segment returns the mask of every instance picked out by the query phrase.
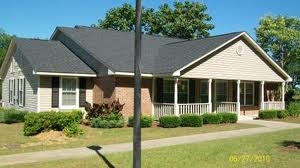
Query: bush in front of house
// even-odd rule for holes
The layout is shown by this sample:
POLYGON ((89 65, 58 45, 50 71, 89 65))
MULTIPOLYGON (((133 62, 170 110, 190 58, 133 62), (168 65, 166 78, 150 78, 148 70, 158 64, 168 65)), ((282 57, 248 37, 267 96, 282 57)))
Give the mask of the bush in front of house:
POLYGON ((15 123, 24 122, 24 116, 29 112, 25 111, 21 111, 13 108, 1 108, 0 111, 0 123, 4 123, 9 124, 15 123))
POLYGON ((73 137, 78 136, 83 134, 83 130, 79 127, 79 124, 73 123, 68 125, 63 129, 63 132, 66 136, 71 137, 73 137))
POLYGON ((273 119, 277 118, 277 112, 280 110, 260 110, 259 113, 259 118, 262 119, 273 119))
POLYGON ((288 116, 288 112, 285 110, 278 110, 277 113, 277 118, 282 119, 287 117, 288 116))
POLYGON ((222 116, 218 114, 212 113, 206 113, 202 115, 203 119, 203 123, 206 124, 220 124, 222 121, 222 116))
POLYGON ((288 106, 287 107, 287 112, 288 116, 296 117, 300 116, 300 103, 296 102, 290 102, 288 106))
POLYGON ((113 113, 101 117, 93 118, 91 120, 91 126, 95 128, 121 128, 123 127, 125 122, 123 117, 122 115, 114 114, 113 113))
POLYGON ((87 102, 86 102, 85 106, 85 110, 87 113, 87 119, 91 119, 101 117, 112 114, 117 115, 122 115, 121 112, 122 111, 125 104, 121 104, 118 98, 116 101, 115 99, 112 103, 108 104, 107 103, 95 104, 91 104, 87 102))
MULTIPOLYGON (((149 116, 141 116, 140 122, 141 128, 144 128, 151 127, 153 123, 153 118, 149 116)), ((134 125, 134 118, 135 117, 131 116, 129 118, 128 116, 128 121, 127 126, 129 127, 133 127, 134 125)))
POLYGON ((181 126, 184 127, 201 127, 203 124, 203 120, 202 116, 201 116, 194 114, 183 114, 185 115, 180 115, 181 121, 181 126))
POLYGON ((236 123, 238 119, 237 114, 226 112, 221 112, 223 113, 218 113, 216 114, 221 116, 221 119, 222 117, 221 123, 236 123))
POLYGON ((62 131, 67 127, 73 124, 77 124, 77 125, 81 122, 82 118, 82 114, 79 113, 79 111, 74 111, 72 112, 47 112, 33 113, 29 113, 25 115, 24 128, 24 135, 27 136, 35 135, 43 131, 50 130, 62 131), (80 117, 81 114, 81 119, 80 117))
POLYGON ((175 128, 180 126, 181 124, 181 118, 177 116, 163 116, 159 118, 159 126, 163 127, 164 128, 175 128))

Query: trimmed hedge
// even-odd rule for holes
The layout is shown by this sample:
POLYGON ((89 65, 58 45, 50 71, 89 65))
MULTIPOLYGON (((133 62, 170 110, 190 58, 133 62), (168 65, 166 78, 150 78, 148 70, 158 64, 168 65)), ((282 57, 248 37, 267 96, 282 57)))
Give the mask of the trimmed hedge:
POLYGON ((221 112, 223 113, 218 113, 215 115, 220 115, 222 119, 221 122, 222 123, 236 123, 238 119, 237 114, 225 112, 221 112))
POLYGON ((197 115, 193 114, 185 114, 180 116, 181 120, 181 126, 184 127, 201 127, 203 124, 203 120, 202 116, 197 115))
MULTIPOLYGON (((140 125, 141 123, 141 128, 145 128, 150 127, 152 126, 153 120, 150 116, 141 116, 140 125)), ((135 117, 131 116, 128 118, 128 122, 127 126, 129 127, 133 127, 134 123, 134 118, 135 117)))
POLYGON ((203 119, 203 123, 206 124, 218 124, 222 123, 222 116, 218 114, 212 113, 206 113, 202 115, 203 119))
POLYGON ((260 110, 259 113, 259 118, 262 119, 273 119, 277 118, 277 115, 278 111, 281 111, 279 110, 260 110))
POLYGON ((84 134, 83 133, 83 131, 79 126, 79 124, 74 123, 67 125, 63 130, 63 132, 66 136, 70 137, 74 137, 80 135, 84 134))
POLYGON ((91 121, 91 126, 95 128, 121 128, 123 127, 125 122, 123 116, 114 114, 110 114, 108 115, 96 118, 92 118, 91 121))
POLYGON ((0 123, 4 123, 9 124, 15 123, 24 122, 24 116, 29 112, 25 111, 21 111, 13 108, 9 108, 7 109, 1 108, 0 111, 0 123))
POLYGON ((277 117, 280 119, 286 118, 288 115, 287 111, 285 110, 281 110, 277 111, 277 117))
POLYGON ((159 118, 159 126, 163 127, 164 128, 175 128, 180 126, 181 124, 181 118, 177 116, 163 116, 159 118))
POLYGON ((33 113, 29 113, 25 115, 24 130, 23 129, 25 137, 26 136, 35 135, 43 131, 48 130, 52 130, 63 131, 63 129, 73 124, 78 124, 82 121, 82 117, 83 113, 78 111, 74 111, 72 112, 47 112, 33 113))

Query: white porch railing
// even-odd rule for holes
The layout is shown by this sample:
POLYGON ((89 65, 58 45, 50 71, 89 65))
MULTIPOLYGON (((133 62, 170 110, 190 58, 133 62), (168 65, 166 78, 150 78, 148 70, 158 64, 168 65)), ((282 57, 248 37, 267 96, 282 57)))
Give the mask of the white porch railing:
POLYGON ((194 114, 201 115, 205 113, 209 112, 209 103, 191 103, 187 104, 178 104, 178 109, 179 115, 186 114, 194 114))
POLYGON ((284 106, 285 106, 283 102, 281 101, 271 101, 269 102, 264 102, 264 106, 263 106, 264 108, 262 109, 267 110, 281 110, 285 108, 284 106))
POLYGON ((237 102, 219 102, 217 103, 216 104, 216 110, 217 114, 219 112, 229 112, 236 113, 237 109, 237 102))
POLYGON ((174 112, 174 104, 172 103, 154 103, 154 118, 157 119, 162 116, 168 115, 172 115, 176 114, 174 112))
MULTIPOLYGON (((186 104, 177 104, 178 113, 179 115, 186 114, 194 114, 201 115, 205 113, 209 112, 209 103, 190 103, 186 104)), ((169 115, 175 115, 175 105, 172 103, 154 103, 154 118, 157 119, 162 116, 169 115)))

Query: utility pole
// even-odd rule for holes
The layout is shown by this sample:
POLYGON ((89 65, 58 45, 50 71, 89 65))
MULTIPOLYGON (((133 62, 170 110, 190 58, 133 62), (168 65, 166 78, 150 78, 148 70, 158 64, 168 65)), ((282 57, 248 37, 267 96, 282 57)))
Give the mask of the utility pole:
POLYGON ((134 50, 135 54, 134 61, 134 109, 134 120, 133 141, 133 168, 141 168, 141 128, 140 124, 141 112, 141 72, 140 68, 141 60, 141 19, 142 15, 141 0, 136 0, 136 14, 135 35, 135 46, 134 50))

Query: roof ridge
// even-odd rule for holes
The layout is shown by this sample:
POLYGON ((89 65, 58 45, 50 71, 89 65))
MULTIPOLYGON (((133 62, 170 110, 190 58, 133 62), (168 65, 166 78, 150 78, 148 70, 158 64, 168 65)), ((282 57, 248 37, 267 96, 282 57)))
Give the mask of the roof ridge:
POLYGON ((246 31, 236 31, 238 32, 233 32, 222 34, 212 36, 206 37, 195 39, 187 39, 183 41, 173 42, 162 45, 165 46, 173 44, 187 42, 191 42, 205 39, 214 38, 222 36, 224 36, 239 33, 235 36, 242 34, 240 33, 244 33, 246 31))

